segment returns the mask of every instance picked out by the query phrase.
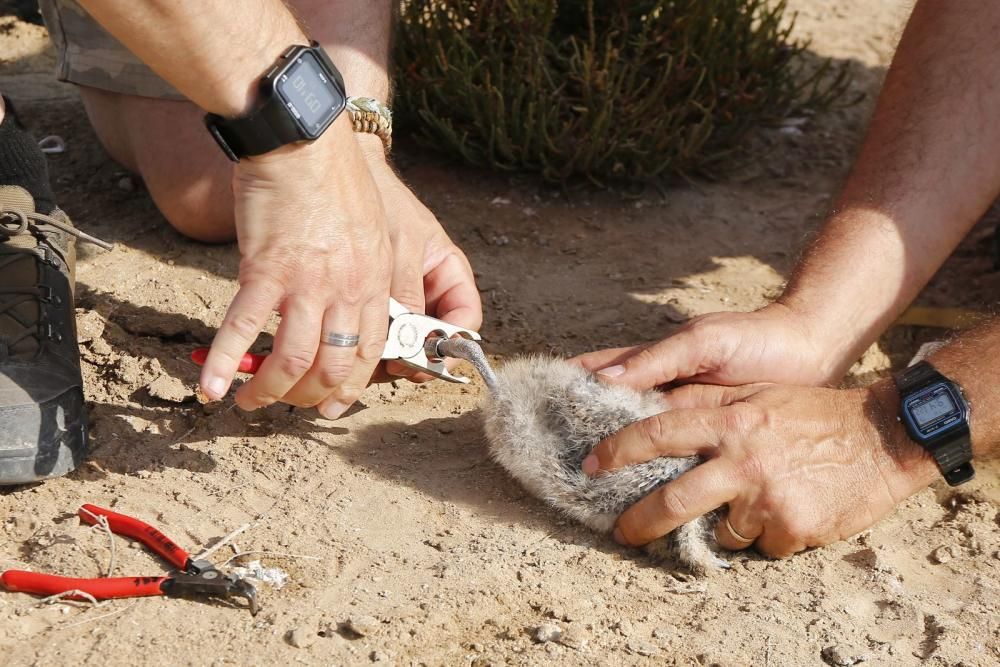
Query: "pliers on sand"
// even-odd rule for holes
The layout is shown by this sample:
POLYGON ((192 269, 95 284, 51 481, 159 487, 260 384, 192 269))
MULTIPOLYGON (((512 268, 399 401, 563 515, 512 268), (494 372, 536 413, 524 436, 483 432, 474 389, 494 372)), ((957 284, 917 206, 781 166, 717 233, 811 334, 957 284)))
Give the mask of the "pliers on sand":
MULTIPOLYGON (((439 347, 441 343, 457 336, 473 341, 481 341, 481 337, 477 332, 451 324, 427 315, 412 312, 390 296, 389 303, 389 313, 390 323, 386 343, 382 356, 383 360, 396 361, 437 378, 456 383, 468 383, 470 379, 451 374, 444 362, 446 355, 439 347)), ((257 372, 267 355, 247 353, 239 364, 238 371, 252 374, 257 372)), ((202 347, 193 351, 191 357, 196 364, 203 365, 210 349, 202 347)))
MULTIPOLYGON (((75 591, 85 593, 98 600, 163 595, 174 597, 203 596, 227 599, 240 596, 248 601, 250 613, 257 615, 256 589, 248 582, 234 575, 224 574, 207 560, 193 560, 188 553, 157 529, 135 518, 85 503, 77 513, 82 522, 94 526, 104 517, 111 532, 137 540, 176 568, 175 572, 165 576, 76 578, 18 570, 7 570, 0 575, 0 582, 6 590, 48 596, 75 591)), ((80 595, 68 594, 69 599, 86 599, 80 595)))

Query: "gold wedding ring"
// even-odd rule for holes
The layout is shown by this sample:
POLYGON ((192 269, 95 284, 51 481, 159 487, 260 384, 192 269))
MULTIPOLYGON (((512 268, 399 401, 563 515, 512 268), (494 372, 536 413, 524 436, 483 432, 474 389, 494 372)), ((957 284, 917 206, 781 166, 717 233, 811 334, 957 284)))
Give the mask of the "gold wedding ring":
POLYGON ((737 541, 743 544, 752 544, 755 540, 753 539, 749 539, 743 536, 735 530, 730 522, 728 515, 727 515, 724 522, 726 528, 732 537, 737 541))

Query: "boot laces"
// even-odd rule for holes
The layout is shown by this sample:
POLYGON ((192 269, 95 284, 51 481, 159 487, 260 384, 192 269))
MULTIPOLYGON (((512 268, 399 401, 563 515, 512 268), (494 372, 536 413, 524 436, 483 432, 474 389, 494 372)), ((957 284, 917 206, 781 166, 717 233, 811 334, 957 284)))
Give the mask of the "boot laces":
MULTIPOLYGON (((0 335, 0 359, 6 358, 17 344, 29 336, 35 337, 40 343, 42 336, 52 337, 53 333, 43 331, 42 307, 38 309, 39 316, 33 319, 26 318, 14 309, 21 304, 33 300, 45 303, 58 303, 59 298, 49 286, 41 284, 34 287, 5 287, 0 280, 0 316, 5 316, 17 323, 22 331, 13 335, 0 335)), ((43 224, 52 227, 86 242, 92 243, 110 251, 113 245, 79 230, 57 218, 37 212, 3 208, 0 212, 0 246, 5 240, 22 235, 34 235, 42 243, 58 251, 48 238, 46 231, 37 226, 43 224)), ((26 254, 18 253, 0 257, 0 275, 4 275, 4 269, 27 258, 26 254)))

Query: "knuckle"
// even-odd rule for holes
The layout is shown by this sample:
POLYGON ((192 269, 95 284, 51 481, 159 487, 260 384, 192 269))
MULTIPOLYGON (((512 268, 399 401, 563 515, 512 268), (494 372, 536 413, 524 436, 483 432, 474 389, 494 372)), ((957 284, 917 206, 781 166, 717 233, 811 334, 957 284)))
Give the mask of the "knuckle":
POLYGON ((351 308, 358 308, 361 306, 363 297, 362 290, 364 283, 363 279, 359 276, 351 275, 342 282, 342 288, 338 297, 337 304, 351 308))
POLYGON ((616 439, 611 439, 605 441, 594 448, 593 453, 597 456, 602 468, 613 469, 618 467, 622 464, 619 459, 620 453, 620 445, 616 439))
POLYGON ((683 496, 669 486, 665 486, 659 493, 659 501, 662 509, 665 514, 670 517, 681 517, 685 516, 688 508, 688 504, 683 496))
POLYGON ((358 401, 363 393, 364 387, 359 387, 347 385, 342 385, 336 393, 335 396, 337 401, 346 405, 351 405, 358 401))
POLYGON ((650 450, 655 450, 658 443, 660 443, 664 436, 664 426, 659 415, 655 415, 639 422, 637 427, 643 444, 650 450))
POLYGON ((240 313, 226 319, 222 326, 223 329, 234 334, 244 340, 254 340, 264 324, 260 317, 254 314, 244 313, 240 313))
POLYGON ((646 368, 647 367, 654 367, 660 363, 660 346, 656 344, 644 348, 630 358, 626 359, 623 365, 629 370, 646 368))
POLYGON ((711 313, 696 317, 690 320, 682 326, 681 331, 699 340, 709 340, 716 336, 719 332, 720 328, 718 313, 711 313))
POLYGON ((379 361, 385 349, 385 340, 381 337, 377 337, 362 341, 358 348, 357 353, 358 358, 363 362, 367 364, 379 361))
POLYGON ((814 532, 814 527, 812 523, 803 517, 796 516, 786 517, 782 524, 783 531, 795 542, 807 543, 811 542, 814 532))
POLYGON ((319 373, 319 382, 325 388, 331 389, 342 385, 350 376, 352 365, 348 360, 343 362, 326 364, 319 373))
POLYGON ((282 355, 279 360, 279 367, 282 373, 289 376, 298 377, 303 375, 312 367, 314 359, 314 354, 299 352, 294 352, 282 355))
POLYGON ((249 393, 240 397, 241 401, 241 406, 250 410, 257 409, 271 405, 281 398, 270 393, 249 393))
POLYGON ((758 406, 746 402, 730 405, 724 412, 724 428, 726 433, 742 435, 752 432, 760 427, 767 419, 765 411, 758 406))

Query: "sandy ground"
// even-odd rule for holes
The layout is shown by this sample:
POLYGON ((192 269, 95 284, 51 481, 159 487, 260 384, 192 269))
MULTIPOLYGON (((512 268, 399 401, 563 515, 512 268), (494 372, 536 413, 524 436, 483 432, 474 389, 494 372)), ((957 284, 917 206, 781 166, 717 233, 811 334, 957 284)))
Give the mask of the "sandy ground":
MULTIPOLYGON (((855 539, 780 562, 740 554, 731 572, 692 583, 645 558, 566 522, 527 495, 487 457, 476 409, 482 386, 400 384, 370 389, 363 410, 335 423, 308 411, 205 409, 190 396, 197 369, 186 359, 192 346, 209 341, 235 288, 236 250, 189 243, 167 228, 141 187, 133 188, 97 145, 73 88, 54 82, 43 29, 0 19, 0 89, 13 96, 36 133, 65 136, 69 151, 50 158, 59 200, 82 228, 118 243, 111 254, 84 248, 79 269, 78 318, 94 440, 91 461, 65 479, 0 491, 0 565, 98 577, 109 560, 108 539, 71 518, 78 505, 89 501, 145 518, 196 552, 248 522, 237 548, 291 574, 280 591, 262 583, 260 616, 222 604, 156 598, 108 603, 95 610, 74 602, 37 608, 27 595, 0 594, 0 664, 316 664, 693 664, 746 665, 876 664, 991 665, 1000 661, 998 483, 995 467, 957 494, 938 487, 918 494, 871 531, 855 539), (531 633, 542 623, 557 624, 565 633, 559 642, 535 643, 531 633)), ((851 159, 906 11, 905 2, 794 0, 800 34, 813 37, 816 54, 850 60, 865 103, 815 119, 800 132, 764 131, 757 140, 771 152, 736 178, 624 199, 612 194, 552 192, 527 177, 490 176, 404 151, 403 172, 474 261, 484 299, 489 352, 502 357, 522 352, 572 353, 659 337, 692 315, 722 309, 753 309, 778 290, 804 237, 814 228, 851 159)), ((992 270, 984 224, 920 299, 925 303, 983 308, 994 304, 1000 279, 992 270)), ((864 373, 898 365, 936 332, 899 327, 865 358, 864 373)), ((159 574, 164 566, 142 549, 118 540, 118 574, 159 574)), ((226 546, 214 555, 222 562, 234 553, 226 546)))

